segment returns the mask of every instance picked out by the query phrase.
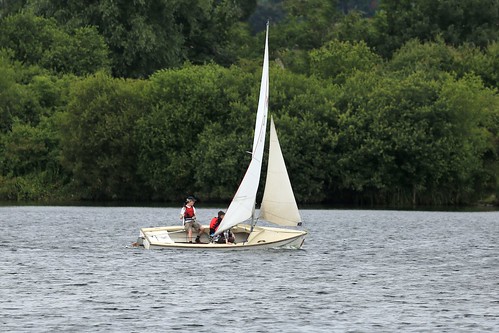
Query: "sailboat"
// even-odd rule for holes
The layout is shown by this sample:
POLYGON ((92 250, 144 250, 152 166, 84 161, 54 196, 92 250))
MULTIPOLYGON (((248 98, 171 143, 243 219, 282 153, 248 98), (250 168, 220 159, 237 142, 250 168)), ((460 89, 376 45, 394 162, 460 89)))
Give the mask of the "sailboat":
MULTIPOLYGON (((176 248, 195 249, 233 249, 237 250, 261 248, 286 248, 297 249, 302 247, 307 231, 295 228, 301 225, 302 220, 296 202, 280 146, 274 122, 272 118, 270 122, 269 159, 264 193, 258 217, 255 208, 264 154, 268 117, 269 81, 268 39, 269 27, 267 23, 263 66, 259 98, 250 163, 237 191, 232 200, 221 223, 216 231, 215 236, 229 229, 234 235, 235 239, 234 243, 225 244, 211 243, 207 233, 201 236, 201 243, 189 243, 183 226, 173 226, 146 228, 141 228, 137 243, 148 249, 176 248), (263 220, 281 227, 257 226, 258 220, 263 220)), ((209 226, 204 226, 205 230, 209 230, 209 226)))

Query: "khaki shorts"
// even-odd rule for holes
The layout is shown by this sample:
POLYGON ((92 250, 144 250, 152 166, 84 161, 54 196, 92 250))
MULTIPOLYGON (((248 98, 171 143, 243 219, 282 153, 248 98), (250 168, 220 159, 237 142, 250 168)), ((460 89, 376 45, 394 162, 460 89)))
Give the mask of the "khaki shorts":
POLYGON ((186 231, 193 230, 197 232, 199 232, 200 228, 201 228, 201 224, 194 220, 192 221, 185 222, 184 227, 186 231))

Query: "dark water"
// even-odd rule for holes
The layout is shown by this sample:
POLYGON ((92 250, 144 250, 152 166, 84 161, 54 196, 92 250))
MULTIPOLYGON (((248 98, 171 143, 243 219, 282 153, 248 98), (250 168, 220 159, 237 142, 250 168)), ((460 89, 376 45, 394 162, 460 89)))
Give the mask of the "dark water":
MULTIPOLYGON (((471 213, 344 210, 303 210, 303 216, 310 234, 302 250, 266 250, 246 252, 152 251, 128 247, 136 238, 139 227, 161 225, 177 217, 178 209, 163 208, 43 207, 0 207, 0 332, 11 332, 326 332, 499 332, 499 212, 477 212, 471 213)), ((205 222, 219 209, 199 209, 198 213, 205 222)))

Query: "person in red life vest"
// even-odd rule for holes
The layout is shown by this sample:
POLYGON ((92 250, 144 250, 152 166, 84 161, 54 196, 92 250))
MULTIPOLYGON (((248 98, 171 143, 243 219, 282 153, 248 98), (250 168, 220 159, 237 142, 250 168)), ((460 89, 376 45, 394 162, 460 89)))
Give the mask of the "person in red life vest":
POLYGON ((218 211, 218 216, 213 218, 210 222, 210 235, 212 238, 218 227, 226 214, 222 211, 218 211))
POLYGON ((188 234, 189 243, 192 243, 192 234, 193 228, 198 234, 195 240, 196 243, 201 243, 200 238, 201 235, 204 231, 204 229, 200 223, 196 219, 196 211, 194 205, 195 201, 196 201, 194 197, 187 197, 185 205, 181 208, 180 218, 183 222, 184 227, 188 234))
POLYGON ((214 234, 218 228, 225 215, 226 214, 222 211, 218 211, 218 216, 213 218, 210 223, 210 236, 213 237, 212 241, 216 243, 235 243, 234 241, 235 239, 233 233, 229 230, 227 230, 220 234, 216 236, 213 236, 214 234))

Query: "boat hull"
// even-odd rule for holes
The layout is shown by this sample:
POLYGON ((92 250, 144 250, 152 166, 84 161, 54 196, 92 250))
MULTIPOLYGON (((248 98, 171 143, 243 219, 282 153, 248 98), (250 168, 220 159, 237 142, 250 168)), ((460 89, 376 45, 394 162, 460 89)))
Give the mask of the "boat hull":
MULTIPOLYGON (((140 229, 140 235, 137 243, 147 249, 192 249, 215 250, 239 250, 284 248, 287 249, 298 249, 302 247, 307 232, 300 230, 280 228, 264 227, 254 227, 252 232, 249 225, 238 225, 231 229, 235 237, 235 244, 223 244, 211 243, 206 232, 201 237, 201 243, 188 243, 187 234, 182 226, 178 226, 147 228, 140 229)), ((204 226, 205 230, 209 230, 208 226, 204 226)))

